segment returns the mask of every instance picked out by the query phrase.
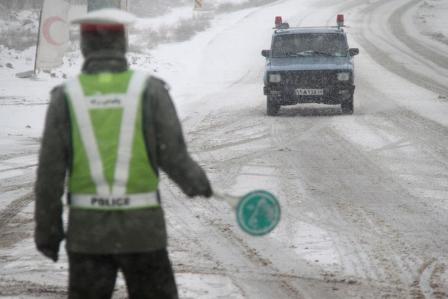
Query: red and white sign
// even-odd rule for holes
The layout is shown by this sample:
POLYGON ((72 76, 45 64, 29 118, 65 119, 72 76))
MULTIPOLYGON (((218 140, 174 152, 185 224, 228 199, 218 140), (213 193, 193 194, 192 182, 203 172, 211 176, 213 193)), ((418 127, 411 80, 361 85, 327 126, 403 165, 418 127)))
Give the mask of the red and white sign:
POLYGON ((62 60, 68 44, 69 38, 69 25, 68 21, 69 3, 64 0, 44 0, 40 22, 39 41, 37 46, 36 65, 36 70, 50 70, 61 65, 63 61, 62 60))

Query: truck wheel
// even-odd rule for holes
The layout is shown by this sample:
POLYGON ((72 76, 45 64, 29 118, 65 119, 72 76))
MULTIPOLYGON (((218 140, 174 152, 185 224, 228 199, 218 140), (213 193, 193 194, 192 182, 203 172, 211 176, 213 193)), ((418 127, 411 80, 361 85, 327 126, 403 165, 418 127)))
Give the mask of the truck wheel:
POLYGON ((280 108, 280 105, 273 100, 272 99, 272 98, 268 96, 267 99, 267 115, 271 116, 275 116, 278 112, 280 108))
POLYGON ((354 110, 353 95, 350 100, 341 104, 341 109, 343 114, 353 114, 354 110))

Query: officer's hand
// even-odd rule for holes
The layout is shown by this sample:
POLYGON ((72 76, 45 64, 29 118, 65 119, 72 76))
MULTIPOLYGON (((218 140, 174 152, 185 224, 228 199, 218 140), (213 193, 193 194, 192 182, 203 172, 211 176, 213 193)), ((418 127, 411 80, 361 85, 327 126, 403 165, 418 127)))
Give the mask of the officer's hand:
POLYGON ((209 179, 205 179, 200 185, 196 186, 196 188, 194 196, 201 196, 206 197, 208 198, 212 196, 213 192, 209 181, 207 180, 209 179))
POLYGON ((51 245, 53 246, 38 246, 38 248, 37 249, 46 257, 56 262, 58 261, 58 258, 59 244, 55 245, 57 246, 51 245))
POLYGON ((203 191, 202 196, 206 197, 207 198, 211 197, 213 194, 213 193, 210 183, 208 183, 205 187, 203 191))
POLYGON ((201 196, 207 197, 208 198, 212 196, 213 192, 210 184, 208 180, 206 178, 206 181, 202 181, 201 183, 189 186, 189 188, 183 191, 190 197, 201 196))

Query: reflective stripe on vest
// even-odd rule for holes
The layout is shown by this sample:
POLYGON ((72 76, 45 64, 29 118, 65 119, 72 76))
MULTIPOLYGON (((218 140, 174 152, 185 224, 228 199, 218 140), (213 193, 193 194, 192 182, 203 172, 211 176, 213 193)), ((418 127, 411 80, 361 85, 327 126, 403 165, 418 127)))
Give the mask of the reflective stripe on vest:
POLYGON ((142 194, 131 194, 119 196, 115 196, 111 195, 107 196, 95 195, 83 195, 75 194, 71 196, 70 201, 70 206, 75 207, 93 209, 121 210, 128 209, 135 209, 142 208, 150 206, 159 206, 157 195, 156 193, 144 193, 142 194))
MULTIPOLYGON (((69 97, 71 113, 75 116, 81 142, 84 148, 91 178, 96 189, 95 194, 86 194, 79 190, 70 190, 70 203, 71 207, 99 209, 125 209, 154 206, 159 206, 156 191, 143 193, 127 194, 127 185, 129 180, 134 137, 140 132, 136 132, 136 120, 139 112, 138 108, 141 101, 141 95, 148 77, 144 73, 134 72, 130 80, 126 93, 112 93, 89 96, 85 94, 79 78, 68 82, 66 86, 66 91, 69 97), (122 109, 121 123, 119 130, 116 160, 114 170, 113 180, 110 185, 105 176, 105 170, 94 129, 91 112, 96 110, 115 109, 122 109)), ((142 180, 151 178, 138 178, 142 180)), ((113 74, 106 74, 112 77, 113 74)))

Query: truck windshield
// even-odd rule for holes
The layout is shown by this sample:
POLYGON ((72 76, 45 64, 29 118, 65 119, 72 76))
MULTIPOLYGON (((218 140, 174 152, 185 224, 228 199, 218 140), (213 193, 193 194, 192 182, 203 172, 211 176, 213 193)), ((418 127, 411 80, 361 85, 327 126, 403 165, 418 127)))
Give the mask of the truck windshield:
POLYGON ((348 48, 345 36, 343 34, 333 33, 302 33, 298 34, 275 35, 272 47, 272 57, 317 56, 346 56, 347 54, 348 48))

